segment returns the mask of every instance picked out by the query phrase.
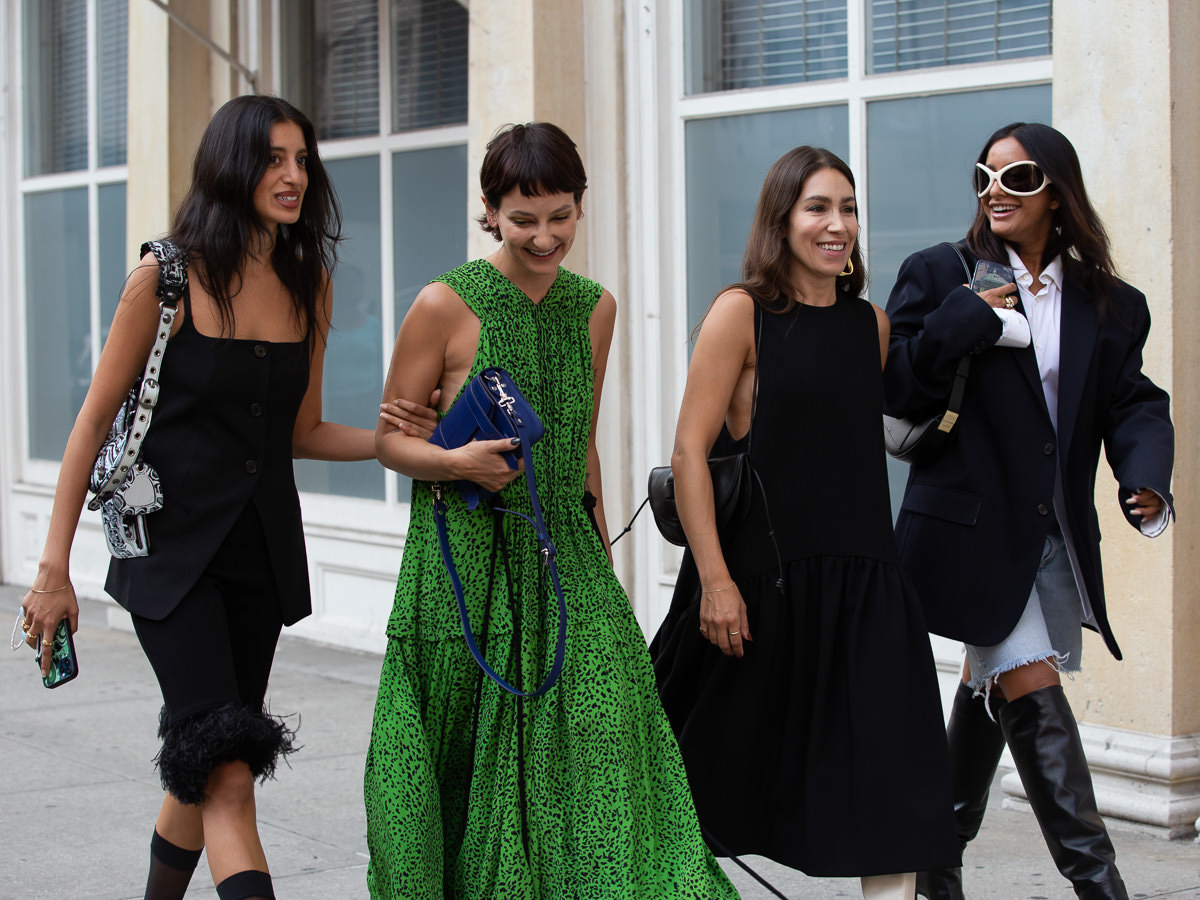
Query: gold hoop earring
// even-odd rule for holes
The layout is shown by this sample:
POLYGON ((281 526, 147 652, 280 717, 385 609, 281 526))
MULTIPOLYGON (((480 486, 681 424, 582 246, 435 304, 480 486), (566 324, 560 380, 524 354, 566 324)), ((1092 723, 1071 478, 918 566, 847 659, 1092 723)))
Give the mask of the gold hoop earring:
POLYGON ((853 274, 854 270, 854 266, 852 260, 848 259, 847 261, 846 268, 843 272, 840 273, 840 277, 843 276, 849 276, 853 274))

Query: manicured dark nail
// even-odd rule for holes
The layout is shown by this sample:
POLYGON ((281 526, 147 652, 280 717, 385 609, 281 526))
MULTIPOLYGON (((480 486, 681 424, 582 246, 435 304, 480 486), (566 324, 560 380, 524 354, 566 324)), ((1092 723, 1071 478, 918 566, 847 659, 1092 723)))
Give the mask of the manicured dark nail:
POLYGON ((511 440, 511 446, 519 446, 522 440, 518 437, 513 437, 511 440))

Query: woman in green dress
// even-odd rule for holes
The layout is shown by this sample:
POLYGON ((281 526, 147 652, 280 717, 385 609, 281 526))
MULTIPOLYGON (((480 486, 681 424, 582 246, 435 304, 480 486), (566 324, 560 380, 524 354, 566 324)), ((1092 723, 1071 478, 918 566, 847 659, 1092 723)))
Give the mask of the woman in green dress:
POLYGON ((567 650, 559 681, 540 698, 515 697, 484 676, 468 653, 449 576, 441 558, 433 518, 433 483, 442 481, 449 541, 474 632, 491 667, 527 693, 541 684, 554 652, 558 608, 531 530, 515 516, 496 516, 485 502, 472 511, 449 482, 468 479, 497 494, 493 505, 529 513, 526 479, 499 454, 514 448, 509 441, 476 441, 450 451, 381 422, 375 439, 380 462, 413 478, 411 517, 392 614, 365 774, 371 893, 374 898, 717 898, 737 896, 701 838, 677 745, 659 703, 646 643, 613 571, 606 541, 595 424, 616 311, 614 298, 598 284, 560 267, 575 238, 587 178, 573 141, 554 124, 536 123, 507 127, 489 144, 481 172, 484 213, 479 222, 500 244, 495 252, 445 274, 421 290, 399 331, 385 392, 388 397, 423 398, 440 386, 446 402, 487 365, 506 369, 545 425, 545 436, 531 448, 538 491, 568 610, 567 650), (594 528, 584 505, 585 493, 597 498, 594 528))

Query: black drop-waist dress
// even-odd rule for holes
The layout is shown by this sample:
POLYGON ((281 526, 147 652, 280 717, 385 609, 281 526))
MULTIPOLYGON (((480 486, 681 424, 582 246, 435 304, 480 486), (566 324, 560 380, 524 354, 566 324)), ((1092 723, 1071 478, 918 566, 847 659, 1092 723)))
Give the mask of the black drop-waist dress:
MULTIPOLYGON (((700 581, 689 550, 685 555, 670 610, 651 647, 664 708, 677 734, 701 823, 719 853, 762 855, 815 876, 856 876, 914 871, 959 864, 942 715, 934 664, 921 607, 899 566, 892 528, 881 424, 882 382, 876 316, 866 300, 843 297, 831 307, 800 306, 788 314, 764 313, 759 349, 759 384, 751 456, 763 483, 782 559, 783 591, 762 500, 756 493, 748 521, 722 545, 728 566, 746 604, 752 637, 742 659, 726 657, 699 634, 700 581)), ((740 450, 724 431, 713 455, 740 450)))

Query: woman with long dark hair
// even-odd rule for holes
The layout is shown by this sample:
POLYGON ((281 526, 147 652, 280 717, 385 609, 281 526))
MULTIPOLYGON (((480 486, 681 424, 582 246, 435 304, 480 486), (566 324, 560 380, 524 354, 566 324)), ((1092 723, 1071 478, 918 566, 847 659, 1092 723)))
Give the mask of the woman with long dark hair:
MULTIPOLYGON (((893 330, 885 380, 887 413, 913 417, 944 405, 960 357, 971 354, 971 367, 952 446, 934 461, 912 467, 896 528, 903 563, 918 589, 931 631, 966 643, 966 664, 948 725, 957 830, 962 847, 977 834, 1000 755, 1006 741, 1054 861, 1081 898, 1127 898, 1094 794, 1076 723, 1061 686, 1060 672, 1080 671, 1083 626, 1099 631, 1115 657, 1121 656, 1106 613, 1094 497, 1095 479, 1101 446, 1119 483, 1119 504, 1130 524, 1151 537, 1161 532, 1172 515, 1173 432, 1167 395, 1140 370, 1151 319, 1144 295, 1116 277, 1103 226, 1088 200, 1076 151, 1066 137, 1048 125, 1016 123, 997 130, 985 143, 973 173, 979 205, 964 243, 968 256, 1012 266, 1015 282, 976 294, 963 285, 962 265, 950 249, 939 244, 906 259, 887 305, 893 330)), ((962 898, 961 870, 931 870, 921 890, 930 898, 962 898)))
POLYGON ((777 160, 764 180, 744 257, 742 281, 723 290, 709 308, 696 340, 677 426, 672 460, 677 506, 688 542, 670 610, 651 647, 663 703, 679 740, 701 823, 718 854, 760 854, 814 876, 860 876, 864 897, 911 899, 915 870, 956 864, 941 717, 933 659, 919 603, 901 573, 893 537, 879 413, 889 325, 882 311, 860 296, 865 285, 854 182, 849 166, 827 150, 800 146, 777 160), (718 534, 708 459, 747 451, 758 479, 745 521, 718 534))
MULTIPOLYGON (((165 506, 148 516, 149 556, 111 560, 106 589, 128 612, 163 692, 158 767, 166 792, 154 830, 146 898, 182 898, 203 848, 221 900, 274 897, 256 822, 253 781, 271 776, 280 757, 294 750, 291 729, 263 707, 268 678, 280 629, 311 612, 306 557, 292 459, 358 460, 374 458, 373 432, 322 421, 322 364, 332 315, 330 278, 340 231, 340 214, 307 117, 283 99, 243 95, 223 105, 208 124, 196 154, 191 185, 167 237, 186 254, 189 280, 161 368, 159 399, 142 453, 161 478, 165 506)), ((24 625, 33 644, 66 617, 74 631, 79 610, 69 576, 69 556, 93 461, 127 391, 146 363, 159 319, 156 258, 148 253, 128 279, 89 389, 65 449, 45 548, 32 589, 23 601, 24 625)), ((419 433, 420 414, 408 410, 406 428, 419 433)), ((391 407, 380 414, 397 423, 400 411, 391 407)))

